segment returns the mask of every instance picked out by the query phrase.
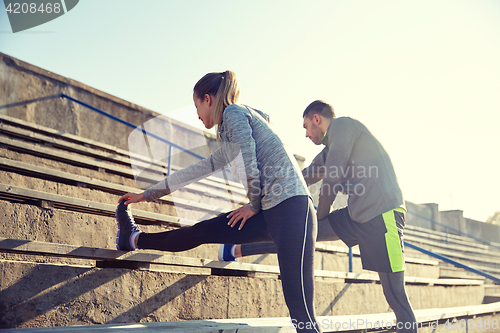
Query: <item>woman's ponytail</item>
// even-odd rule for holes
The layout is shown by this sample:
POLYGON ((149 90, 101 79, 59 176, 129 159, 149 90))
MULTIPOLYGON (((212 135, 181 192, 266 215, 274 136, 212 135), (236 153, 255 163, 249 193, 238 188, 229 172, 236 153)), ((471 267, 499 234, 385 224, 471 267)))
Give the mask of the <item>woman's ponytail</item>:
POLYGON ((234 72, 229 70, 219 73, 208 73, 198 81, 194 88, 194 93, 197 98, 203 99, 206 93, 214 97, 214 107, 212 113, 212 123, 217 125, 217 139, 219 139, 219 128, 222 122, 223 113, 226 107, 230 105, 238 102, 240 93, 237 76, 234 72))

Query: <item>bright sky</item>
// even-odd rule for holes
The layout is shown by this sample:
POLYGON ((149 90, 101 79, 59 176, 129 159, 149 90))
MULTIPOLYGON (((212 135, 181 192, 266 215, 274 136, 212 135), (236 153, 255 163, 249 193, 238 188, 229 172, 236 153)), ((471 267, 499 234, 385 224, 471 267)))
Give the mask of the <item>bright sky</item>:
POLYGON ((404 1, 251 1, 81 0, 75 8, 60 18, 23 32, 12 34, 4 6, 0 4, 0 51, 53 72, 76 80, 129 101, 201 128, 192 104, 192 89, 197 80, 208 72, 230 69, 237 73, 242 89, 241 102, 268 113, 289 150, 306 158, 308 163, 322 149, 305 138, 302 126, 302 110, 313 100, 322 99, 333 105, 337 116, 351 116, 365 123, 385 147, 392 159, 406 199, 415 203, 438 202, 440 210, 461 209, 466 217, 484 221, 500 208, 499 145, 500 139, 500 1, 483 1, 404 1))

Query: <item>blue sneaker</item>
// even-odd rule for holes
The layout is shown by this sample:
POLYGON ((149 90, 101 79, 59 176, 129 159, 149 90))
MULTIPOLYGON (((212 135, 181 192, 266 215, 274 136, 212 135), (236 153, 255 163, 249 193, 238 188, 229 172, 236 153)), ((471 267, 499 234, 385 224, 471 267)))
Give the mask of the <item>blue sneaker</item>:
POLYGON ((134 241, 137 234, 141 233, 139 226, 135 223, 130 207, 125 205, 125 201, 121 201, 117 207, 115 214, 116 219, 118 223, 118 231, 116 241, 117 249, 123 251, 132 251, 136 249, 135 246, 134 241))
POLYGON ((219 261, 236 261, 236 259, 232 253, 232 249, 237 245, 229 244, 221 244, 219 249, 218 258, 219 261))

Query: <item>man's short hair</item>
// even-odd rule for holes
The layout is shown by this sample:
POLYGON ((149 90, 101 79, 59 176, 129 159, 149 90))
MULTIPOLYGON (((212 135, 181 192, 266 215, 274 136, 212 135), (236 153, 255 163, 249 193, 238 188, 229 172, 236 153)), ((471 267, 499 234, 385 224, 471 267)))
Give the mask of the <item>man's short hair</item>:
POLYGON ((317 101, 312 102, 305 110, 303 114, 303 118, 308 117, 308 118, 312 118, 314 114, 318 114, 328 119, 334 118, 335 116, 334 110, 332 106, 329 104, 325 102, 320 100, 315 100, 317 101))

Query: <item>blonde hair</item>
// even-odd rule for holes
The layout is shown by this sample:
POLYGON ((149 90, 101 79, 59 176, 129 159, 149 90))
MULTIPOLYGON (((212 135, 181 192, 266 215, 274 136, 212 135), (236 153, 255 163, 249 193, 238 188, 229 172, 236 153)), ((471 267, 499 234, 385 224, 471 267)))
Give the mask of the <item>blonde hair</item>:
POLYGON ((222 120, 223 113, 226 107, 230 105, 238 102, 240 93, 237 76, 234 72, 228 70, 224 72, 220 72, 208 73, 197 82, 193 89, 195 97, 202 100, 207 93, 214 98, 214 106, 211 117, 213 124, 217 124, 217 140, 219 140, 220 135, 219 131, 222 120))

